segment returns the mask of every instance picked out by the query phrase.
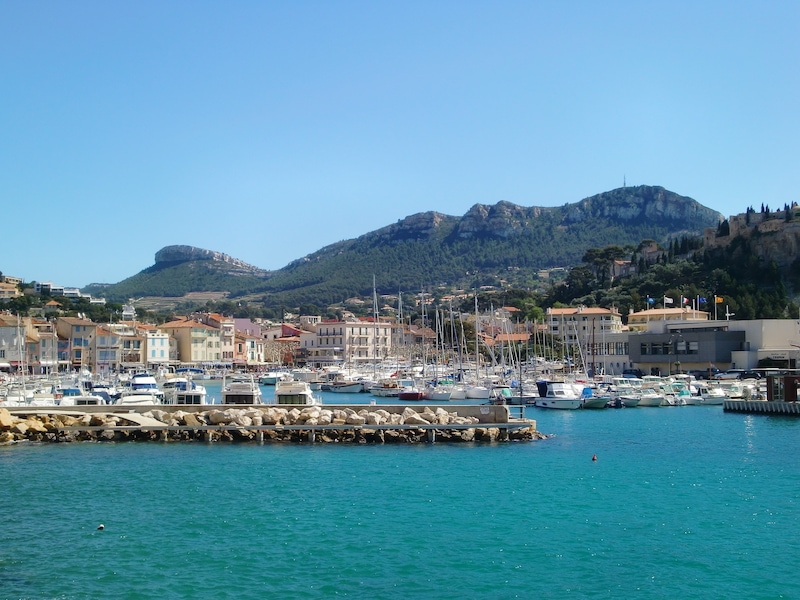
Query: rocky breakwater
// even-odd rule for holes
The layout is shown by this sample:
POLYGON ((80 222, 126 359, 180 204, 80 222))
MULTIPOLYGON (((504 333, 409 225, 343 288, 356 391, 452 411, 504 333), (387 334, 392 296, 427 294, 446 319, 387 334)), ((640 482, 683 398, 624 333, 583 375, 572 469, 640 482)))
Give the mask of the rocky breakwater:
POLYGON ((96 413, 90 414, 47 412, 11 415, 6 409, 0 409, 0 443, 12 443, 22 441, 194 441, 216 442, 223 441, 365 443, 484 442, 509 441, 529 441, 548 437, 537 431, 533 421, 511 421, 507 423, 483 423, 475 416, 462 416, 439 407, 434 409, 427 407, 418 411, 408 406, 398 413, 372 406, 368 408, 309 406, 304 407, 256 406, 220 409, 214 408, 197 412, 153 410, 140 414, 126 413, 96 413))

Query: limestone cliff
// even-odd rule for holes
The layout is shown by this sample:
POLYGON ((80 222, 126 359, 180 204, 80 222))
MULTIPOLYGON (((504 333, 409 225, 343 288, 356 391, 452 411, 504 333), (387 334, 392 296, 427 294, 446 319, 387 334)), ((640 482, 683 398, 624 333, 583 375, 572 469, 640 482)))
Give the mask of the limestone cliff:
POLYGON ((185 245, 173 245, 162 248, 155 255, 155 261, 156 265, 163 263, 181 263, 201 260, 205 260, 225 263, 231 270, 256 275, 266 273, 266 271, 225 254, 213 251, 185 245))
MULTIPOLYGON (((704 233, 704 245, 709 249, 727 247, 739 238, 747 241, 750 250, 766 263, 773 262, 781 269, 788 269, 800 256, 800 221, 795 220, 799 215, 790 214, 788 221, 785 210, 768 213, 746 213, 729 217, 729 234, 720 235, 716 228, 707 228, 704 233)), ((796 205, 789 209, 793 212, 797 211, 796 205)))

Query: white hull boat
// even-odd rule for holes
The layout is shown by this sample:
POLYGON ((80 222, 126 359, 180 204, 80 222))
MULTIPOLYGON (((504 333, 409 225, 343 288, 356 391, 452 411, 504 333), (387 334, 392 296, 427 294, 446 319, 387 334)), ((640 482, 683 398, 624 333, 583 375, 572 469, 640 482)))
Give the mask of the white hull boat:
POLYGON ((313 405, 320 404, 319 400, 315 397, 308 382, 304 381, 278 381, 275 386, 275 403, 283 405, 287 404, 294 405, 313 405))

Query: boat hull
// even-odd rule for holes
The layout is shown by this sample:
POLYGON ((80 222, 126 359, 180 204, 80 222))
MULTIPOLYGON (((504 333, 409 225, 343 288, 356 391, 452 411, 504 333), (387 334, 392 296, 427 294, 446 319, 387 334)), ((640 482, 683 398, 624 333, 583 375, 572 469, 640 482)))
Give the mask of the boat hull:
POLYGON ((546 398, 538 398, 535 402, 534 406, 540 408, 555 409, 568 410, 572 410, 580 408, 582 400, 578 398, 572 399, 546 398))

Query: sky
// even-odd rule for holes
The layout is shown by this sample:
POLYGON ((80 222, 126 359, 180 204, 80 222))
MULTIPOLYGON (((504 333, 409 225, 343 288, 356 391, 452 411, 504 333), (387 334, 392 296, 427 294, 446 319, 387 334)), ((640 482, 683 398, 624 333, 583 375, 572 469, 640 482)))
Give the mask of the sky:
POLYGON ((763 204, 775 209, 800 199, 800 1, 577 0, 475 1, 216 1, 0 0, 0 220, 2 226, 0 273, 70 287, 119 282, 154 264, 154 254, 165 246, 183 244, 221 252, 264 269, 278 269, 329 244, 357 237, 425 210, 460 216, 476 204, 492 205, 503 200, 523 206, 559 206, 626 185, 659 185, 729 216, 763 204))

